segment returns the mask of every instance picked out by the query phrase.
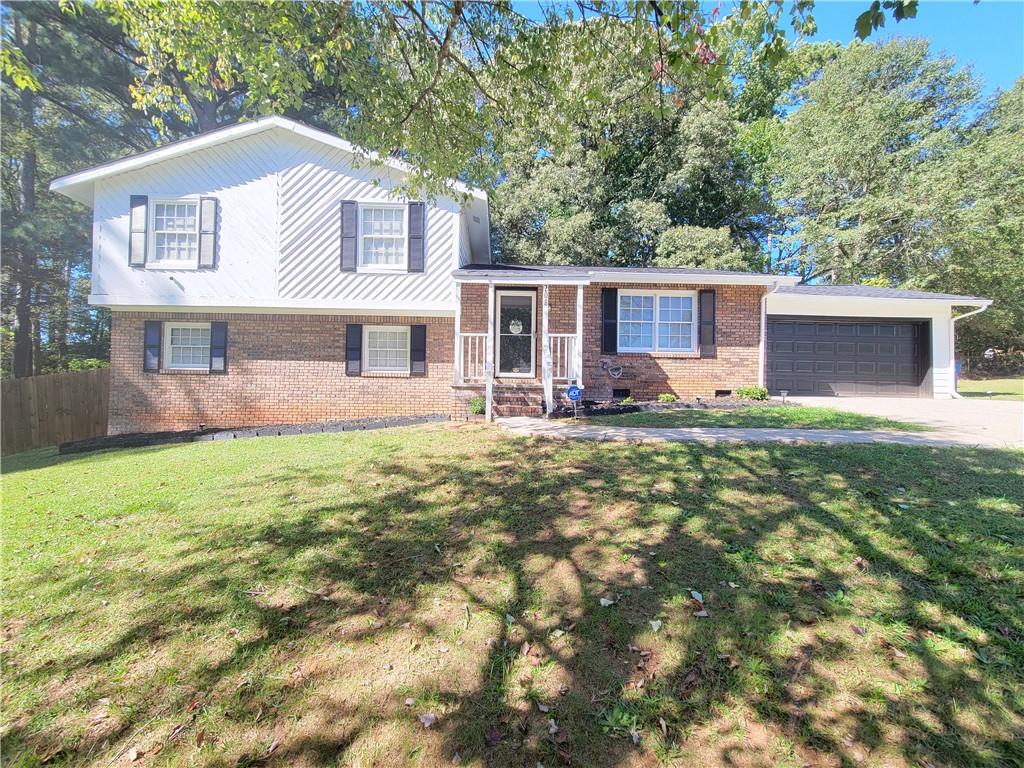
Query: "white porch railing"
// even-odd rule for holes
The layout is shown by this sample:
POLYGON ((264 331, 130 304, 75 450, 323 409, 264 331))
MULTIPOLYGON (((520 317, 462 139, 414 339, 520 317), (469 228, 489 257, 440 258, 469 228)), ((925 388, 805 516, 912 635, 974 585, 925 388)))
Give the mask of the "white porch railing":
POLYGON ((485 380, 487 333, 459 333, 459 353, 456 362, 456 382, 461 383, 485 380))
POLYGON ((552 379, 556 381, 571 381, 579 378, 575 369, 576 357, 576 344, 577 340, 575 334, 550 334, 550 350, 552 362, 552 379))

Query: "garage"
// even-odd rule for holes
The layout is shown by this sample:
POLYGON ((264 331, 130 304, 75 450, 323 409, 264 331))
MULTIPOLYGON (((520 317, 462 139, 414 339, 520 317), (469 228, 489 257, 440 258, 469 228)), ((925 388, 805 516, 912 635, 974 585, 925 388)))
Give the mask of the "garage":
POLYGON ((773 396, 785 391, 792 395, 815 396, 852 396, 909 397, 931 396, 930 371, 929 320, 881 319, 872 317, 848 318, 769 315, 767 319, 766 352, 766 385, 773 396))

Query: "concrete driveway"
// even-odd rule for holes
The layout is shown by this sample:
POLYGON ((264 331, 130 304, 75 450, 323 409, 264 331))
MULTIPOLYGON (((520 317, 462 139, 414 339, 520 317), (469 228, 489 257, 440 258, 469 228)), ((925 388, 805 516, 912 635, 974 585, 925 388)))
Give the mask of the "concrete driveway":
POLYGON ((964 444, 998 448, 1024 448, 1024 402, 971 399, 959 399, 940 400, 907 398, 825 397, 790 397, 789 401, 909 422, 916 422, 928 426, 933 430, 928 436, 964 444))

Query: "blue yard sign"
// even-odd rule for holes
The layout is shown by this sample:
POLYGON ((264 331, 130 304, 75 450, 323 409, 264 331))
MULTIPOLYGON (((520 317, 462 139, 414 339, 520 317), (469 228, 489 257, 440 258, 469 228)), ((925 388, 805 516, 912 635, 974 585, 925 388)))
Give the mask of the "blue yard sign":
POLYGON ((581 388, 575 385, 569 386, 566 393, 569 400, 575 403, 581 400, 582 392, 581 388))

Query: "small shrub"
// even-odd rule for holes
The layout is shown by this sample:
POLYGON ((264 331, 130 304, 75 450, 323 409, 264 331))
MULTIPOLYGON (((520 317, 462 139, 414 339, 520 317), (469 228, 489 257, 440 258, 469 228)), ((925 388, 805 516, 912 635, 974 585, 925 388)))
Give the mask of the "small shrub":
POLYGON ((769 396, 767 388, 763 387, 740 387, 735 390, 737 398, 747 400, 767 400, 769 396))
POLYGON ((670 393, 663 393, 658 395, 658 401, 664 403, 669 403, 676 402, 678 399, 674 394, 670 393))
POLYGON ((468 405, 469 413, 475 415, 481 415, 485 413, 486 407, 486 402, 484 396, 475 396, 469 400, 468 405))
POLYGON ((634 398, 631 396, 627 396, 620 401, 621 404, 632 404, 636 402, 634 398))

